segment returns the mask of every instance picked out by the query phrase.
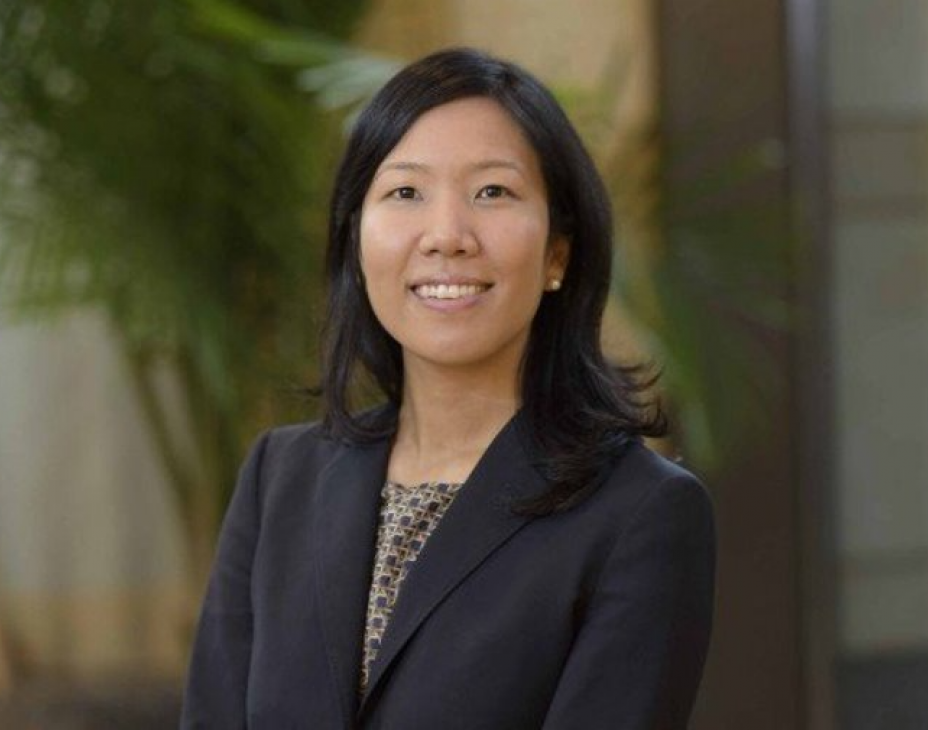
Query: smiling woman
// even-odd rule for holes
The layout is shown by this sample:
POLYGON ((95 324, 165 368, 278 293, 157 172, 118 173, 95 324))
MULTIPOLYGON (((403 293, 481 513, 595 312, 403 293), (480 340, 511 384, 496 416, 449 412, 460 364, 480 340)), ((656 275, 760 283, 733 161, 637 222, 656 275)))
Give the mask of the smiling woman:
POLYGON ((227 514, 194 648, 182 725, 191 728, 582 728, 669 729, 686 727, 707 650, 713 605, 714 530, 707 492, 691 474, 647 449, 640 437, 664 433, 661 411, 647 400, 639 369, 608 366, 600 348, 600 326, 610 281, 612 222, 602 182, 570 123, 547 90, 522 69, 475 50, 442 51, 405 68, 380 91, 357 121, 335 183, 330 224, 322 422, 272 429, 251 450, 227 514), (387 402, 373 411, 355 412, 349 398, 360 365, 379 385, 387 402))
MULTIPOLYGON (((564 277, 569 247, 564 236, 550 237, 545 184, 536 155, 512 118, 492 98, 470 97, 444 104, 423 114, 381 164, 364 199, 360 222, 361 262, 369 300, 379 322, 402 347, 404 370, 409 374, 437 365, 455 368, 455 377, 474 377, 485 383, 483 395, 512 402, 517 398, 519 365, 543 291, 564 277)), ((414 387, 422 382, 417 374, 406 382, 414 387)), ((474 465, 462 464, 460 471, 464 477, 474 465)))

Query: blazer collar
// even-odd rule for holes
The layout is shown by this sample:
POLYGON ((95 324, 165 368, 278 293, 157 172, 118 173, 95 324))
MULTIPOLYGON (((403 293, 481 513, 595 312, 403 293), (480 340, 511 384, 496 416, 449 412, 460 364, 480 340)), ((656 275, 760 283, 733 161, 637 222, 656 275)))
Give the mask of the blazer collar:
POLYGON ((514 501, 539 495, 547 485, 532 465, 521 412, 505 425, 485 452, 419 555, 415 567, 404 581, 377 657, 371 665, 368 687, 358 707, 358 692, 363 635, 374 554, 381 488, 386 476, 391 437, 367 446, 343 446, 320 475, 314 516, 317 591, 327 650, 339 686, 343 708, 348 718, 363 710, 412 635, 451 591, 530 518, 514 515, 509 508, 514 501))

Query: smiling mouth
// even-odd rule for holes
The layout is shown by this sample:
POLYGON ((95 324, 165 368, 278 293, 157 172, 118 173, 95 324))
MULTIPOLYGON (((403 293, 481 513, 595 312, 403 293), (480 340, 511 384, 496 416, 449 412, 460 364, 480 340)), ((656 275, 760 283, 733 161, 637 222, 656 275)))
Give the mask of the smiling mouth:
POLYGON ((458 299, 466 297, 475 296, 488 290, 491 285, 487 284, 422 284, 411 288, 418 297, 426 299, 438 299, 445 300, 458 299))

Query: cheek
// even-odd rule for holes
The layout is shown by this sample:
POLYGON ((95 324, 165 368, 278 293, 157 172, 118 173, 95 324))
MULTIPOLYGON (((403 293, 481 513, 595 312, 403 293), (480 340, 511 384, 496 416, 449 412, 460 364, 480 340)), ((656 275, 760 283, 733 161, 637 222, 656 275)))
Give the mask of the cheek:
POLYGON ((396 227, 386 222, 383 216, 372 214, 362 215, 359 227, 359 245, 360 263, 368 299, 378 321, 392 334, 393 330, 392 324, 403 309, 406 292, 404 284, 404 277, 406 258, 401 236, 397 235, 396 227))
POLYGON ((384 235, 384 231, 389 230, 376 215, 362 215, 359 228, 360 248, 360 259, 361 267, 366 279, 372 281, 387 275, 399 267, 401 259, 397 244, 398 237, 384 235))
POLYGON ((543 280, 549 257, 548 234, 547 227, 537 219, 526 219, 515 222, 500 232, 498 250, 499 261, 508 271, 519 273, 519 280, 526 281, 538 279, 539 283, 543 280))

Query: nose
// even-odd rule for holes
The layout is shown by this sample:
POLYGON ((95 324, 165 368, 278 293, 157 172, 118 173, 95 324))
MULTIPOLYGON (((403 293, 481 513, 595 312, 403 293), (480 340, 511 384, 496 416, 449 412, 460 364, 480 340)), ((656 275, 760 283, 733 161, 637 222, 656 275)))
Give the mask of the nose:
POLYGON ((464 257, 474 255, 478 249, 478 242, 471 224, 469 206, 449 195, 432 201, 419 243, 419 250, 424 256, 437 254, 449 257, 464 257))

